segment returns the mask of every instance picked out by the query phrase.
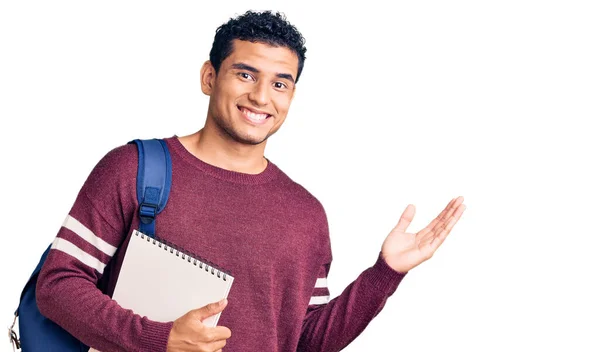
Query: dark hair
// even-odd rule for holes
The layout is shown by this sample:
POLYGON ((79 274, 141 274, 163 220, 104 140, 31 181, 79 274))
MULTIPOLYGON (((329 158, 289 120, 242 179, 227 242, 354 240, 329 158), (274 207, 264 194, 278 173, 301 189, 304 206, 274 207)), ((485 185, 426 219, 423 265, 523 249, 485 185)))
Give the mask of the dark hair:
POLYGON ((217 28, 213 44, 210 53, 210 61, 218 74, 222 62, 233 52, 233 40, 236 39, 253 42, 257 42, 275 46, 287 47, 296 53, 298 58, 298 69, 296 81, 298 81, 304 65, 306 49, 304 45, 306 41, 296 27, 289 23, 283 14, 267 11, 261 12, 247 11, 246 13, 230 20, 217 28))

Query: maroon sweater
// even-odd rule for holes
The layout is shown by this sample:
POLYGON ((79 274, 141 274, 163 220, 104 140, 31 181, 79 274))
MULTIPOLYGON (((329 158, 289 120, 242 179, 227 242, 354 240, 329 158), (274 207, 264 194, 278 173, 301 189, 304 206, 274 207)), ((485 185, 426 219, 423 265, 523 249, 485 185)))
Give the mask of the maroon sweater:
MULTIPOLYGON (((293 181, 271 162, 262 173, 254 175, 225 170, 203 162, 187 151, 176 137, 166 139, 172 158, 172 188, 166 208, 157 218, 156 232, 158 236, 230 272, 236 278, 228 297, 229 302, 218 323, 231 329, 232 333, 225 349, 233 351, 339 351, 359 335, 384 306, 386 300, 396 289, 404 275, 392 270, 379 255, 373 267, 366 270, 335 299, 330 300, 326 279, 332 259, 326 215, 320 202, 301 186, 293 181)), ((41 312, 86 344, 102 351, 165 351, 172 323, 155 322, 122 308, 111 298, 129 237, 138 226, 136 190, 137 152, 135 145, 125 145, 112 150, 96 166, 86 181, 56 238, 38 281, 37 298, 41 312)))

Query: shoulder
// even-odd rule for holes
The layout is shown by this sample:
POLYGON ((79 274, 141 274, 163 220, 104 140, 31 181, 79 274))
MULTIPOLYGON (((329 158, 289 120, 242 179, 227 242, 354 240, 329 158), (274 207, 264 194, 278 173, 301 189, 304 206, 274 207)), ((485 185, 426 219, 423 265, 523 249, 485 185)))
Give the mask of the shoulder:
POLYGON ((306 243, 311 243, 311 249, 315 254, 323 257, 326 262, 331 258, 331 250, 329 234, 329 226, 325 209, 321 201, 303 185, 293 180, 288 176, 282 172, 282 177, 278 177, 283 187, 283 197, 282 208, 288 209, 293 218, 292 222, 296 228, 307 235, 311 239, 306 243))
POLYGON ((125 144, 114 148, 106 153, 99 161, 93 170, 91 176, 101 179, 112 179, 127 176, 131 176, 131 173, 135 177, 137 170, 138 159, 137 152, 137 147, 133 144, 125 144))
POLYGON ((286 195, 286 200, 296 202, 297 205, 308 211, 312 212, 314 216, 321 218, 325 218, 325 210, 319 199, 304 186, 294 180, 280 169, 279 170, 280 174, 279 183, 286 195))
POLYGON ((108 151, 97 163, 89 175, 84 185, 83 189, 90 199, 108 200, 117 194, 121 195, 128 194, 135 189, 138 159, 137 148, 135 144, 123 144, 108 151))

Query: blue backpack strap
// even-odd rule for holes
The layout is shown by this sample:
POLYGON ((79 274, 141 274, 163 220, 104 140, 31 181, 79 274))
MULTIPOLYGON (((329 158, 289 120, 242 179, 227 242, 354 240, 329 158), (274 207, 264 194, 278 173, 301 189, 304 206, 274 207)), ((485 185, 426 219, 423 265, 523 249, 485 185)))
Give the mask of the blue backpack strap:
POLYGON ((138 151, 137 195, 139 207, 140 225, 140 231, 153 239, 155 236, 155 221, 156 215, 162 211, 166 205, 171 187, 171 158, 165 141, 157 139, 143 140, 136 139, 128 143, 137 145, 138 151))

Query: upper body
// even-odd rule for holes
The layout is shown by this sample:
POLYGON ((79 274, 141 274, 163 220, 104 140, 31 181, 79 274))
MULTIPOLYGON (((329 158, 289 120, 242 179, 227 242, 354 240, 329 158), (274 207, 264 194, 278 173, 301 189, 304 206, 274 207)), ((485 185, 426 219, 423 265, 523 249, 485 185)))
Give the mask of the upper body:
MULTIPOLYGON (((363 274, 354 290, 360 299, 349 297, 334 310, 319 317, 307 314, 308 307, 317 310, 328 303, 327 272, 332 260, 327 222, 323 207, 310 193, 289 178, 271 161, 260 174, 245 174, 219 168, 203 162, 189 153, 176 137, 166 139, 172 158, 173 178, 169 200, 165 209, 157 218, 156 230, 157 236, 230 272, 236 278, 229 294, 227 307, 222 313, 219 323, 233 331, 227 345, 232 351, 296 351, 304 330, 304 344, 317 345, 312 342, 318 335, 319 345, 326 350, 337 350, 353 339, 353 330, 362 330, 383 305, 386 299, 396 288, 402 277, 381 262, 363 274), (339 320, 328 322, 332 314, 353 316, 352 321, 339 320)), ((122 308, 95 287, 98 286, 110 296, 114 289, 129 237, 139 224, 136 194, 137 151, 135 145, 126 145, 109 152, 100 162, 88 178, 56 239, 38 282, 38 297, 43 314, 64 325, 72 334, 100 351, 165 351, 172 324, 150 321, 122 308), (115 249, 107 253, 99 248, 103 241, 115 249)))
POLYGON ((302 187, 295 183, 264 156, 267 139, 277 131, 286 119, 304 63, 306 49, 302 35, 279 14, 249 12, 226 23, 217 30, 209 60, 202 66, 200 80, 202 92, 210 97, 204 127, 192 135, 167 140, 173 155, 173 182, 169 202, 157 222, 157 235, 230 270, 235 277, 228 304, 201 307, 171 322, 158 323, 122 308, 95 286, 110 294, 114 288, 127 239, 137 224, 135 190, 136 153, 132 146, 121 147, 109 153, 96 167, 84 185, 40 273, 37 299, 41 312, 65 328, 84 343, 105 351, 220 351, 226 343, 236 351, 266 350, 291 351, 338 351, 354 339, 379 312, 406 272, 430 257, 462 214, 461 199, 454 199, 434 221, 416 235, 405 231, 414 214, 414 206, 407 207, 398 224, 387 237, 373 267, 367 269, 336 298, 329 301, 325 281, 332 260, 326 217, 322 205, 302 187), (220 326, 210 329, 203 326, 202 318, 222 310, 220 326))

